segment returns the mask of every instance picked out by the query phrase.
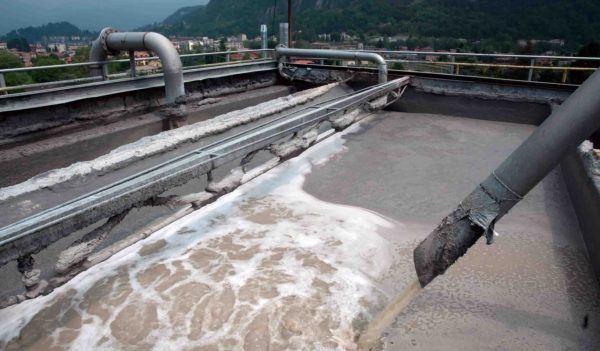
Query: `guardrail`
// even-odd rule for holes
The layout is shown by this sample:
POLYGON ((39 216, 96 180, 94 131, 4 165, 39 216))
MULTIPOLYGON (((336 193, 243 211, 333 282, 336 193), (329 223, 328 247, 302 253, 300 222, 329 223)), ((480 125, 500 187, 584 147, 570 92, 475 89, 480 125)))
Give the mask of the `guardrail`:
MULTIPOLYGON (((398 63, 408 65, 409 70, 448 74, 453 75, 465 75, 486 76, 485 72, 466 72, 467 68, 518 70, 528 70, 526 81, 535 81, 535 71, 561 71, 560 83, 567 83, 569 72, 593 72, 598 69, 594 67, 582 67, 570 66, 569 64, 578 61, 598 62, 600 67, 600 57, 555 56, 533 55, 465 53, 461 52, 368 50, 353 50, 359 52, 376 53, 382 55, 388 63, 398 63), (488 60, 508 59, 515 61, 511 63, 503 62, 468 62, 457 60, 457 58, 488 60), (529 60, 528 64, 523 63, 522 60, 529 60), (428 60, 428 56, 437 58, 428 60), (439 61, 443 57, 448 61, 439 61), (550 65, 538 64, 540 63, 550 63, 550 65)), ((7 94, 12 91, 21 91, 38 90, 61 86, 79 84, 112 79, 134 78, 143 75, 135 69, 137 61, 157 61, 158 57, 154 56, 146 58, 124 59, 96 62, 88 62, 58 65, 0 69, 0 95, 7 94), (4 74, 60 69, 68 69, 80 67, 90 68, 92 66, 116 64, 129 62, 129 73, 121 73, 111 74, 106 76, 86 77, 48 82, 13 86, 6 86, 4 74)), ((184 65, 184 70, 227 64, 233 62, 240 63, 244 62, 266 60, 273 57, 274 49, 254 49, 250 50, 222 51, 180 55, 184 65), (213 64, 191 65, 185 66, 186 59, 206 57, 209 56, 224 56, 224 62, 213 64), (257 53, 261 53, 261 57, 253 60, 231 60, 232 55, 241 54, 257 53)), ((153 74, 161 71, 158 70, 147 74, 153 74)), ((355 63, 356 66, 361 66, 361 62, 355 63)), ((323 65, 323 59, 317 59, 323 65)), ((337 60, 343 62, 349 60, 337 60)))
MULTIPOLYGON (((105 61, 64 64, 45 66, 38 66, 0 69, 0 95, 5 94, 11 91, 21 90, 31 90, 75 84, 85 83, 104 80, 125 78, 129 77, 134 78, 140 76, 140 72, 136 70, 136 62, 147 61, 157 61, 160 59, 156 56, 144 58, 121 59, 105 61), (29 84, 14 86, 6 86, 4 74, 61 69, 69 69, 82 67, 89 68, 92 66, 105 66, 119 63, 129 63, 129 73, 119 73, 107 75, 106 77, 100 76, 86 77, 48 82, 29 84)), ((184 63, 184 70, 230 63, 234 62, 239 63, 254 61, 266 60, 273 56, 273 49, 254 49, 250 50, 242 50, 230 51, 210 52, 179 55, 184 63), (195 58, 206 57, 209 56, 224 56, 225 62, 197 65, 185 66, 185 58, 195 58), (262 53, 261 57, 253 60, 231 60, 232 55, 239 54, 248 54, 257 52, 262 53)), ((159 69, 149 74, 160 72, 159 69)))
POLYGON ((492 54, 474 53, 423 51, 356 50, 360 52, 366 52, 377 53, 383 56, 387 62, 394 63, 403 63, 415 65, 421 65, 425 69, 426 65, 439 66, 447 66, 449 74, 456 75, 461 75, 461 68, 469 67, 528 70, 527 81, 535 81, 534 71, 538 70, 557 71, 562 71, 561 83, 566 83, 569 72, 576 71, 595 72, 598 68, 592 67, 585 67, 567 66, 566 64, 578 61, 598 62, 598 66, 600 66, 600 57, 558 56, 534 55, 506 54, 492 54), (456 58, 497 59, 511 59, 517 61, 515 64, 501 63, 469 62, 457 62, 456 58), (443 57, 447 57, 449 61, 428 60, 418 59, 426 56, 443 57), (557 66, 537 65, 541 62, 558 62, 557 66), (529 64, 523 64, 521 60, 529 60, 529 64), (402 57, 410 56, 412 58, 404 59, 402 57))

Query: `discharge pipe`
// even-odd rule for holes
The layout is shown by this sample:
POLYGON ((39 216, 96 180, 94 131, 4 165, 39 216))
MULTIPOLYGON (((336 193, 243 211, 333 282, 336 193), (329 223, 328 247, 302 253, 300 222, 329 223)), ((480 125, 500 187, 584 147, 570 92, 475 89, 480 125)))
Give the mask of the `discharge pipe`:
POLYGON ((330 59, 353 60, 369 61, 377 64, 379 72, 378 77, 379 84, 386 83, 388 70, 386 61, 380 55, 373 53, 356 52, 352 51, 334 50, 306 49, 290 48, 279 46, 276 49, 276 54, 280 57, 298 57, 311 58, 330 59))
POLYGON ((417 274, 422 288, 430 283, 434 278, 443 273, 474 244, 482 236, 486 237, 489 245, 493 242, 495 224, 537 184, 560 163, 566 152, 573 150, 595 131, 600 128, 600 71, 597 71, 582 85, 557 109, 493 172, 469 195, 459 204, 456 210, 442 220, 438 227, 414 250, 414 261, 417 274))
MULTIPOLYGON (((163 67, 165 84, 165 96, 167 104, 173 104, 181 98, 185 96, 185 92, 183 76, 183 67, 178 52, 173 46, 169 39, 162 35, 154 32, 119 32, 111 28, 105 28, 101 32, 99 37, 93 42, 89 58, 90 62, 106 61, 108 55, 116 55, 121 51, 151 51, 157 54, 161 61, 163 67)), ((106 77, 106 65, 92 66, 91 75, 96 76, 101 75, 106 77)))

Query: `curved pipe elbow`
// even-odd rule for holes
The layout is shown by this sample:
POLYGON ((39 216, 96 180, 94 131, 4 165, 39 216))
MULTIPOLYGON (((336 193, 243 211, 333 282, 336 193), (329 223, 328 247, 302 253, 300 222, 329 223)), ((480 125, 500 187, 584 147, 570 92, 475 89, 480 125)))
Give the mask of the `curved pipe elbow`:
POLYGON ((373 53, 354 52, 350 51, 334 50, 308 49, 294 49, 281 46, 277 46, 276 51, 277 55, 284 57, 289 56, 314 58, 333 59, 341 59, 360 60, 369 61, 375 63, 378 67, 379 72, 378 76, 378 80, 380 84, 387 82, 387 63, 383 57, 377 54, 373 53))
MULTIPOLYGON (((105 28, 101 33, 98 39, 93 42, 90 54, 90 61, 105 61, 109 54, 115 55, 122 51, 151 51, 157 54, 162 64, 164 73, 165 85, 165 98, 167 104, 175 103, 180 98, 185 96, 185 92, 183 74, 183 66, 177 50, 173 46, 169 39, 158 33, 152 32, 116 32, 109 28, 105 28)), ((102 66, 92 68, 92 75, 102 75, 102 66)))
POLYGON ((143 38, 143 44, 147 50, 154 52, 158 55, 162 63, 164 72, 166 91, 166 99, 168 103, 174 103, 180 97, 185 96, 185 92, 183 74, 183 66, 178 53, 169 39, 160 34, 153 32, 147 32, 143 38))

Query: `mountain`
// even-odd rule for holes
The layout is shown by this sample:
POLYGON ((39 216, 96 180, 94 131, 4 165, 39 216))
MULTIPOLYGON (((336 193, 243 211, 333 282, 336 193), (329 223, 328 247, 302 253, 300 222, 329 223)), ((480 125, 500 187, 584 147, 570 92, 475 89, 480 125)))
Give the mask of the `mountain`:
MULTIPOLYGON (((552 39, 557 38, 583 43, 600 39, 600 1, 595 0, 383 0, 294 0, 294 31, 301 30, 306 34, 340 32, 389 35, 406 34, 417 36, 461 38, 474 40, 486 38, 494 38, 499 40, 536 39, 552 39)), ((152 29, 171 35, 195 35, 218 36, 242 33, 257 35, 260 24, 266 23, 270 26, 286 19, 287 4, 286 0, 211 0, 207 5, 182 8, 152 29)))
POLYGON ((92 37, 92 32, 84 31, 69 22, 58 22, 56 23, 49 23, 41 26, 33 27, 32 26, 10 31, 3 38, 4 40, 8 40, 16 38, 24 38, 29 42, 43 41, 44 37, 59 36, 79 36, 92 37))
POLYGON ((0 0, 0 35, 4 34, 13 29, 30 26, 38 26, 46 23, 67 21, 83 29, 98 31, 105 27, 112 27, 124 31, 139 27, 146 24, 160 22, 169 14, 179 8, 186 6, 202 5, 208 3, 208 0, 0 0))

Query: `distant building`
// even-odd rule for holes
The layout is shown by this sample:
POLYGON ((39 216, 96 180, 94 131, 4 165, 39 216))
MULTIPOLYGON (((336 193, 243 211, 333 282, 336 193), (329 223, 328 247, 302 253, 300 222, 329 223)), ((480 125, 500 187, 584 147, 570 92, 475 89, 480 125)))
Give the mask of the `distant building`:
POLYGON ((25 67, 30 67, 33 65, 31 60, 37 57, 35 53, 33 52, 22 52, 15 49, 8 50, 16 56, 20 58, 23 63, 25 67))
POLYGON ((65 43, 61 42, 52 42, 47 45, 50 51, 55 52, 62 53, 66 51, 67 49, 67 47, 65 43))
POLYGON ((144 66, 148 65, 149 60, 145 60, 150 57, 150 54, 148 52, 142 51, 134 51, 134 57, 137 59, 142 59, 138 61, 136 61, 136 66, 144 66))
POLYGON ((6 50, 7 48, 7 43, 5 42, 0 42, 0 49, 2 49, 6 50))
POLYGON ((244 46, 242 42, 237 41, 235 42, 230 42, 226 43, 226 47, 228 50, 232 50, 237 51, 244 49, 244 46))

